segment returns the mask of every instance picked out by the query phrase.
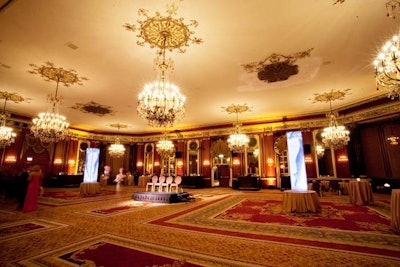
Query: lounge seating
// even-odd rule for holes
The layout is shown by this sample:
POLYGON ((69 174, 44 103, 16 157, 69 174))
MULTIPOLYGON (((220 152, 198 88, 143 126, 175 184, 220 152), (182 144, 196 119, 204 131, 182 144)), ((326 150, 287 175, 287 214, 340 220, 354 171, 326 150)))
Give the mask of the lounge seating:
POLYGON ((181 176, 177 176, 171 184, 170 187, 170 192, 172 192, 174 187, 175 192, 177 193, 179 191, 179 187, 182 193, 181 181, 182 183, 182 178, 181 176))

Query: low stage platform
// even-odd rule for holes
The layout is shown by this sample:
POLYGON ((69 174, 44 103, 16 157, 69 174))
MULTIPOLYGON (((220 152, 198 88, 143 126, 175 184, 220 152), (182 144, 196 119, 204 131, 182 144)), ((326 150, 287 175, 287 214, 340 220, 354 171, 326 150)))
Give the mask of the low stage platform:
POLYGON ((192 199, 187 192, 178 193, 172 192, 157 192, 145 191, 143 192, 136 192, 132 195, 133 200, 140 201, 156 203, 173 203, 186 202, 192 199))

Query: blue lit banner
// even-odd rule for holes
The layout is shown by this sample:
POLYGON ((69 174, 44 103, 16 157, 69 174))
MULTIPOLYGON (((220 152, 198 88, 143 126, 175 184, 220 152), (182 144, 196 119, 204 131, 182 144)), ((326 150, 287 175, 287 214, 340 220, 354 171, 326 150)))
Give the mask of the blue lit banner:
POLYGON ((87 148, 86 151, 86 159, 84 171, 84 177, 83 182, 88 183, 93 183, 97 182, 98 177, 99 157, 100 153, 100 149, 98 148, 87 148))
POLYGON ((302 135, 301 131, 286 132, 287 139, 289 164, 290 170, 291 189, 295 191, 308 191, 306 168, 304 156, 302 135))

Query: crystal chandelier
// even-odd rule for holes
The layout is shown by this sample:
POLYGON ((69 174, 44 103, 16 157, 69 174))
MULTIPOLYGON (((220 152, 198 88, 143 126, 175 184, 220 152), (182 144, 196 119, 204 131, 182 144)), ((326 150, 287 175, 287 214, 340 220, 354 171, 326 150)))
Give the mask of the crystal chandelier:
POLYGON ((172 157, 175 152, 175 148, 173 142, 167 139, 167 133, 165 132, 162 138, 158 142, 156 145, 156 150, 162 159, 165 159, 169 157, 172 157))
POLYGON ((316 150, 317 156, 318 158, 322 158, 324 154, 325 150, 324 147, 318 144, 317 146, 316 144, 316 150))
POLYGON ((227 107, 223 107, 224 110, 230 114, 235 113, 236 113, 236 122, 234 125, 234 133, 230 135, 227 141, 228 143, 228 147, 229 147, 231 151, 235 152, 240 153, 244 152, 248 147, 249 141, 250 141, 247 135, 240 133, 240 127, 241 125, 238 120, 238 114, 247 111, 251 110, 250 109, 246 104, 242 105, 232 105, 227 107))
POLYGON ((125 154, 125 146, 120 143, 119 134, 119 129, 121 128, 125 128, 128 126, 121 124, 117 123, 119 124, 112 124, 109 126, 113 127, 118 128, 118 134, 116 138, 114 143, 110 145, 109 149, 109 153, 110 157, 115 158, 120 158, 124 156, 125 154))
POLYGON ((349 136, 349 131, 342 125, 338 125, 337 119, 338 115, 338 113, 337 112, 333 112, 331 102, 330 100, 330 112, 326 115, 329 119, 329 126, 323 129, 323 132, 321 133, 322 141, 326 148, 327 147, 332 147, 336 149, 346 146, 350 139, 349 136))
POLYGON ((387 97, 393 100, 400 95, 400 61, 398 60, 400 56, 399 43, 399 38, 396 34, 390 41, 386 42, 381 51, 378 55, 374 62, 375 70, 375 77, 376 81, 377 89, 383 88, 387 88, 387 97))
POLYGON ((50 104, 48 110, 39 114, 38 117, 32 120, 33 124, 30 130, 35 137, 38 138, 45 143, 57 142, 64 139, 68 133, 69 124, 66 120, 65 116, 59 114, 59 105, 62 103, 63 97, 58 95, 59 84, 61 83, 67 87, 74 84, 82 85, 82 80, 87 80, 87 78, 78 76, 73 69, 67 70, 55 67, 53 63, 46 61, 46 65, 38 66, 34 64, 29 64, 34 69, 29 73, 41 75, 46 81, 56 81, 56 88, 55 95, 50 94, 48 97, 48 101, 50 104))
POLYGON ((5 147, 10 145, 15 142, 16 133, 14 133, 12 128, 6 126, 6 120, 10 115, 10 114, 6 112, 6 104, 8 100, 10 100, 17 103, 25 100, 24 99, 24 98, 15 93, 10 93, 5 91, 1 91, 0 94, 0 99, 4 99, 4 104, 2 113, 0 115, 0 147, 5 147))
POLYGON ((189 41, 195 44, 199 44, 203 40, 191 36, 194 32, 188 28, 192 26, 197 28, 197 21, 193 20, 187 25, 183 23, 183 18, 176 19, 171 16, 176 15, 177 7, 173 4, 167 7, 167 16, 162 16, 158 11, 154 17, 148 16, 148 11, 144 9, 140 9, 138 13, 146 18, 144 21, 138 21, 139 26, 132 25, 127 23, 123 26, 127 30, 140 32, 137 36, 143 40, 136 42, 143 47, 147 43, 152 48, 158 48, 157 57, 155 64, 159 72, 159 76, 157 81, 146 85, 138 97, 138 103, 137 112, 139 116, 148 121, 148 125, 156 127, 172 127, 174 123, 182 118, 185 112, 185 96, 181 94, 178 87, 168 81, 173 62, 171 59, 165 60, 165 54, 166 50, 173 51, 175 49, 182 53, 186 51, 182 48, 189 46, 189 41))

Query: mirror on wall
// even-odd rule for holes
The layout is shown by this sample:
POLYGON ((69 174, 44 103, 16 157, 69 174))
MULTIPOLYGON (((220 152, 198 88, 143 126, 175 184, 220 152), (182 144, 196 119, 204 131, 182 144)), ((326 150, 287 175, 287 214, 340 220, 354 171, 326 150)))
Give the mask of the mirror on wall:
POLYGON ((196 140, 192 140, 187 143, 187 152, 188 150, 187 157, 187 174, 191 176, 198 175, 199 173, 199 164, 198 162, 200 157, 199 152, 199 142, 196 140))
POLYGON ((327 148, 323 145, 321 133, 322 133, 322 129, 318 129, 318 130, 313 131, 314 143, 315 157, 317 160, 315 161, 317 165, 316 167, 317 171, 317 176, 320 177, 336 177, 336 172, 334 159, 335 159, 334 155, 335 153, 333 148, 327 148))
POLYGON ((259 160, 260 156, 259 141, 259 137, 255 135, 253 136, 249 136, 249 144, 248 148, 246 152, 246 157, 245 159, 247 171, 246 172, 247 174, 256 175, 260 175, 259 160))
POLYGON ((144 173, 147 174, 151 174, 155 171, 153 171, 154 161, 154 144, 152 143, 146 143, 144 147, 145 151, 144 156, 144 173))

